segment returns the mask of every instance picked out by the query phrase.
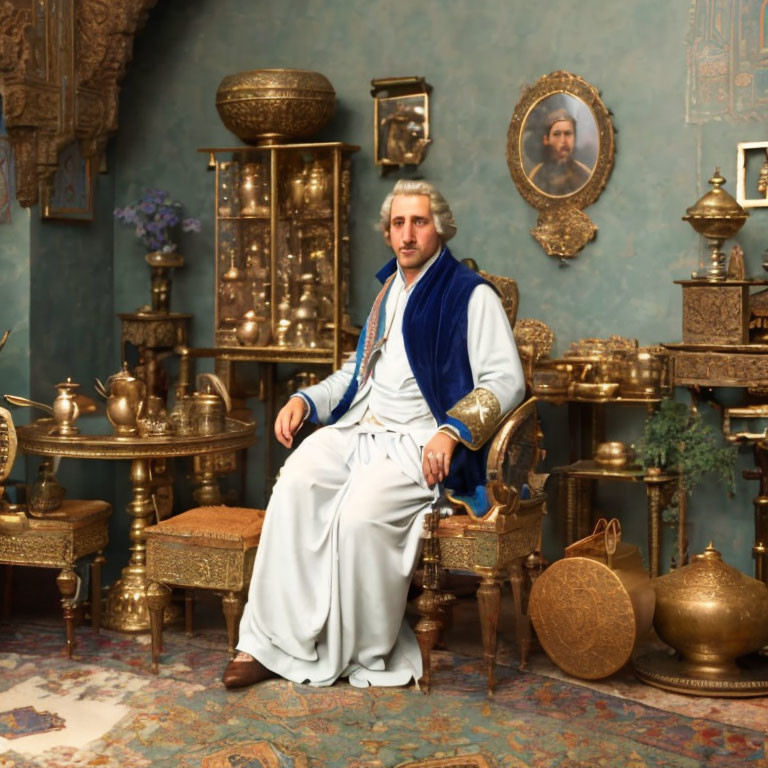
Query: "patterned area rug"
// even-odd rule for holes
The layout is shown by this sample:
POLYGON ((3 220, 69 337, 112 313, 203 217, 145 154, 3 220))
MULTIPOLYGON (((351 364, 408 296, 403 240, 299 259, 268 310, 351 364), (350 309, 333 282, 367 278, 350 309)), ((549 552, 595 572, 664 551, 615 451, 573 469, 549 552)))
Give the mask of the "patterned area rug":
POLYGON ((768 766, 765 748, 767 720, 760 729, 740 726, 732 708, 728 723, 716 718, 718 700, 689 698, 660 692, 664 700, 677 699, 677 712, 653 706, 652 689, 635 682, 646 701, 632 701, 629 680, 618 682, 627 689, 618 695, 540 673, 545 663, 537 660, 536 672, 519 672, 513 665, 499 666, 497 696, 489 701, 479 658, 437 653, 433 694, 426 696, 413 688, 359 690, 341 682, 325 690, 275 680, 238 692, 227 692, 218 680, 226 660, 223 631, 207 630, 188 638, 181 632, 168 631, 159 676, 150 673, 148 637, 104 632, 97 637, 80 627, 75 660, 62 657, 63 632, 57 624, 0 625, 0 768, 162 767, 201 768, 313 768, 317 766, 431 768, 675 768, 768 766), (706 716, 683 714, 688 703, 706 716))

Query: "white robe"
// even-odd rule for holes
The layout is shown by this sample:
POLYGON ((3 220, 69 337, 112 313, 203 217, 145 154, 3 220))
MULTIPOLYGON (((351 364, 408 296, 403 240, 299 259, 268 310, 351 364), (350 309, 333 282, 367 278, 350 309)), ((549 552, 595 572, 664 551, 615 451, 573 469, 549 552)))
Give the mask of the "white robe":
MULTIPOLYGON (((418 554, 424 515, 436 493, 427 487, 421 468, 421 451, 438 427, 416 383, 406 357, 401 333, 403 312, 416 281, 407 289, 399 272, 385 304, 386 338, 367 383, 359 390, 348 412, 334 425, 318 430, 301 444, 283 466, 270 499, 239 634, 238 647, 287 680, 327 686, 343 675, 354 685, 402 685, 422 676, 421 656, 414 634, 403 619, 407 593, 418 554)), ((468 352, 475 385, 492 390, 505 413, 523 397, 524 381, 511 330, 498 296, 486 285, 474 289, 468 307, 468 352)), ((326 420, 348 385, 355 365, 352 357, 341 370, 302 393, 313 402, 321 423, 326 420)), ((417 282, 435 261, 434 256, 420 272, 417 282)))

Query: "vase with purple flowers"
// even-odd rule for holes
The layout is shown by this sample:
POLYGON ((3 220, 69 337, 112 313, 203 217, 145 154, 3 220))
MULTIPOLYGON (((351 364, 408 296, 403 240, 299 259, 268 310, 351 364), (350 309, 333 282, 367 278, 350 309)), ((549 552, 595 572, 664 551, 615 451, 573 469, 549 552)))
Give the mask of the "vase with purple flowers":
POLYGON ((115 208, 114 213, 115 219, 128 226, 133 227, 135 235, 146 249, 145 260, 151 269, 151 312, 156 313, 168 313, 170 308, 171 282, 171 269, 183 266, 184 262, 183 256, 179 253, 177 240, 179 232, 200 232, 200 221, 195 218, 186 218, 182 217, 183 207, 179 201, 173 199, 167 191, 155 188, 148 188, 139 200, 123 208, 115 208))

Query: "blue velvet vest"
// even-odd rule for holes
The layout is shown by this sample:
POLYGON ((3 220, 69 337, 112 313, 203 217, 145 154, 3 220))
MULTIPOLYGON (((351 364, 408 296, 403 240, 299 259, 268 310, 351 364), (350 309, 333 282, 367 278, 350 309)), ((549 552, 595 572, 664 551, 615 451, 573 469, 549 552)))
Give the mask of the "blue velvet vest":
MULTIPOLYGON (((467 348, 468 306, 471 293, 479 284, 489 284, 482 277, 455 259, 445 246, 437 259, 416 284, 406 306, 403 321, 403 335, 406 354, 418 385, 438 425, 449 422, 447 411, 475 388, 467 348)), ((450 473, 443 484, 457 494, 474 494, 478 485, 484 485, 487 447, 473 452, 460 443, 453 453, 450 473)), ((331 416, 331 424, 347 411, 358 388, 364 340, 369 319, 361 335, 357 351, 357 370, 347 390, 331 416)), ((382 283, 398 268, 394 257, 376 275, 382 283)), ((378 326, 383 329, 383 312, 378 326)))

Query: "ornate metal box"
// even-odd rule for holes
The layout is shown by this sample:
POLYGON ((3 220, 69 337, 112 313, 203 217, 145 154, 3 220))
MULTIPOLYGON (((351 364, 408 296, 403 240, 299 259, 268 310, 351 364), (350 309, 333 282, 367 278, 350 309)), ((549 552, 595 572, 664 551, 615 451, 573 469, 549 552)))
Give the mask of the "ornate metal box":
POLYGON ((698 280, 675 281, 682 285, 683 299, 683 327, 682 332, 684 344, 746 344, 749 340, 749 287, 758 283, 750 281, 731 281, 716 283, 698 280))

